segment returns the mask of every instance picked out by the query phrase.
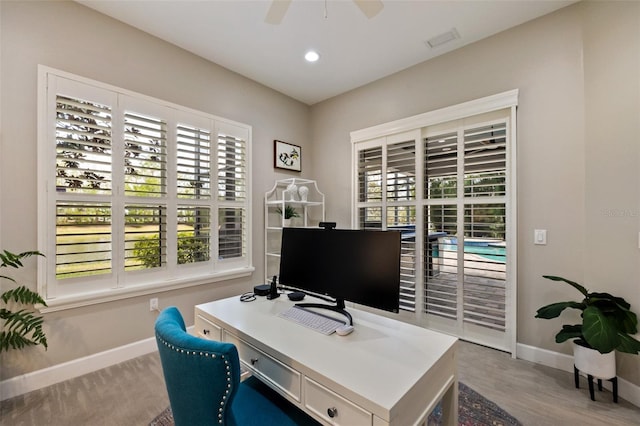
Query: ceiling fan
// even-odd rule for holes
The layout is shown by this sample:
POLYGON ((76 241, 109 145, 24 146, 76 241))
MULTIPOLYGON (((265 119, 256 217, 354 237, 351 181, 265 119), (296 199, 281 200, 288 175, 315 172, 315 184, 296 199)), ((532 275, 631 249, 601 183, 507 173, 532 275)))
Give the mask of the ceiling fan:
MULTIPOLYGON (((288 9, 292 0, 273 0, 266 16, 265 22, 271 24, 276 25, 280 24, 288 9)), ((358 7, 366 17, 370 19, 377 15, 384 7, 381 0, 352 0, 358 7)), ((326 16, 326 0, 325 1, 325 18, 326 16)))

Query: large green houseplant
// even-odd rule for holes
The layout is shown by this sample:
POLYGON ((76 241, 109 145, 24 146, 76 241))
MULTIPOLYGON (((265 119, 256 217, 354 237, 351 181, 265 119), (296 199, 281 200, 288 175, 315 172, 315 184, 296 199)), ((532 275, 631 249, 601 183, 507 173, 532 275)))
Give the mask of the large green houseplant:
POLYGON ((638 319, 636 314, 632 312, 630 304, 623 299, 607 293, 589 292, 586 288, 579 284, 561 277, 544 275, 544 278, 555 281, 564 282, 578 290, 585 297, 580 301, 570 301, 553 303, 539 308, 535 318, 549 319, 556 318, 567 308, 580 310, 582 320, 580 324, 563 325, 561 330, 556 334, 555 339, 558 344, 573 338, 576 344, 596 350, 603 355, 615 351, 636 354, 640 353, 640 342, 631 336, 638 332, 638 319))
MULTIPOLYGON (((26 346, 41 345, 47 348, 47 340, 42 328, 43 318, 34 312, 33 305, 40 304, 47 306, 42 297, 37 293, 22 285, 2 292, 0 296, 4 306, 0 308, 0 318, 2 322, 2 328, 0 332, 0 352, 6 351, 10 349, 20 349, 26 346)), ((44 256, 39 251, 28 251, 17 254, 4 250, 0 255, 1 263, 0 268, 12 267, 17 269, 23 267, 22 259, 33 256, 44 256)), ((16 283, 15 279, 1 274, 0 278, 16 283)))

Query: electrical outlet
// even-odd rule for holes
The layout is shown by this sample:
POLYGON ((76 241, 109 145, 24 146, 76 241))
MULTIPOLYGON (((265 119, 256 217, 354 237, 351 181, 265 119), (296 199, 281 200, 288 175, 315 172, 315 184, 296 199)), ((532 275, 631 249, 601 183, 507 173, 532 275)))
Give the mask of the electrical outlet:
POLYGON ((159 311, 158 298, 151 298, 149 301, 149 307, 150 311, 159 311))

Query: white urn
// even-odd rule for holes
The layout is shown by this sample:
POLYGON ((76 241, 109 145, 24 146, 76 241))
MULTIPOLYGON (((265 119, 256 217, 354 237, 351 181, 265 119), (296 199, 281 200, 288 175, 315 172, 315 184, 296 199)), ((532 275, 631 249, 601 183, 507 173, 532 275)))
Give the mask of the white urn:
POLYGON ((300 186, 298 190, 298 192, 300 196, 300 200, 306 203, 308 195, 309 191, 308 187, 304 186, 300 186))

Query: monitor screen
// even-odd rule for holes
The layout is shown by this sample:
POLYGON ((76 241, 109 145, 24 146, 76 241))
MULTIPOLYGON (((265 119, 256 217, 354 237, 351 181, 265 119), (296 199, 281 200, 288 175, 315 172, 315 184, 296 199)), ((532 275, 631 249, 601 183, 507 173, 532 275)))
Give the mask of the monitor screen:
POLYGON ((401 235, 400 231, 387 231, 305 228, 284 228, 282 235, 279 284, 333 298, 340 305, 347 301, 393 312, 399 312, 400 273, 400 255, 401 235))

